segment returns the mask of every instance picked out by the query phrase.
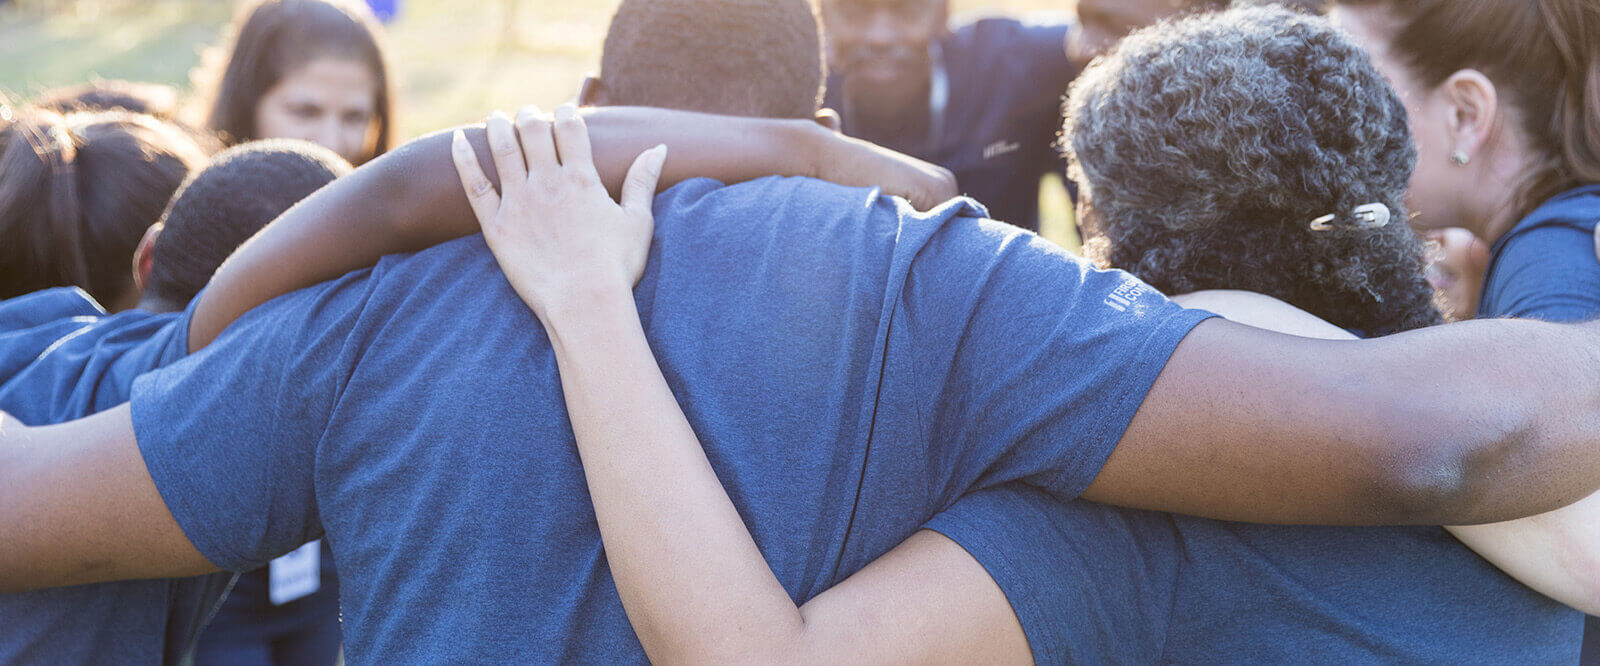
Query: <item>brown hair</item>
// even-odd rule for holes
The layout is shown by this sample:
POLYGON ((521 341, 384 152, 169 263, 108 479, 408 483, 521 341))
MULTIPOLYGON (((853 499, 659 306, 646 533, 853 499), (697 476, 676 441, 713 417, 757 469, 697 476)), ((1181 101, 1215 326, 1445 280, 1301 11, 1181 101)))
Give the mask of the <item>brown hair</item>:
POLYGON ((146 229, 158 219, 171 196, 191 170, 203 164, 207 156, 195 134, 148 116, 126 112, 62 113, 30 107, 14 111, 14 121, 0 128, 0 298, 8 298, 54 286, 79 286, 107 305, 130 291, 132 280, 132 256, 146 229))
POLYGON ((1519 211, 1523 216, 1549 198, 1580 185, 1600 182, 1600 0, 1337 0, 1341 5, 1380 6, 1399 23, 1391 39, 1393 50, 1425 86, 1437 86, 1457 70, 1476 69, 1490 77, 1516 110, 1523 130, 1543 159, 1519 193, 1519 211))
POLYGON ((255 124, 257 106, 262 98, 288 74, 312 61, 332 57, 355 59, 369 67, 378 84, 375 104, 378 134, 373 156, 385 154, 393 142, 393 91, 381 38, 381 28, 365 3, 336 0, 261 0, 243 6, 231 29, 233 36, 225 65, 218 68, 215 58, 211 68, 221 73, 200 74, 201 84, 214 90, 206 126, 219 133, 229 145, 260 139, 255 124))
POLYGON ((76 111, 101 111, 120 110, 149 115, 168 122, 177 120, 179 94, 176 88, 163 84, 117 80, 95 80, 95 81, 47 90, 31 101, 30 106, 65 113, 76 111))

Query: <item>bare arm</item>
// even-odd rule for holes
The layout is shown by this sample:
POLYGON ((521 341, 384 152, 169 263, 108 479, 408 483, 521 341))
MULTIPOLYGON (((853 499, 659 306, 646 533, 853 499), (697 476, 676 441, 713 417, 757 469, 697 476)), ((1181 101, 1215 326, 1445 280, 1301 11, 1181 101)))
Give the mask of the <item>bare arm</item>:
POLYGON ((1591 495, 1600 479, 1600 332, 1595 324, 1569 325, 1507 320, 1463 322, 1366 341, 1326 341, 1286 336, 1214 319, 1198 326, 1174 353, 1102 471, 1084 497, 1104 503, 1251 522, 1343 524, 1468 524, 1509 520, 1549 511, 1591 495), (1437 377, 1453 377, 1451 391, 1438 391, 1437 377))
POLYGON ((186 539, 158 493, 135 442, 129 407, 124 405, 87 418, 56 426, 26 427, 0 413, 0 513, 0 589, 1 593, 119 579, 187 576, 216 571, 186 539))
MULTIPOLYGON (((498 159, 506 177, 503 200, 489 188, 465 139, 456 140, 456 161, 490 246, 514 286, 545 325, 557 358, 564 392, 613 577, 634 627, 652 662, 673 663, 1021 662, 1031 659, 1026 638, 1003 593, 982 567, 957 544, 938 534, 923 531, 855 575, 802 606, 797 606, 770 570, 712 468, 652 356, 630 292, 642 269, 652 224, 648 199, 659 164, 649 152, 636 163, 619 209, 594 182, 581 122, 560 114, 553 141, 541 120, 523 122, 520 130, 530 173, 522 175, 513 155, 498 159), (562 189, 533 187, 523 180, 565 183, 562 189)), ((516 145, 509 126, 490 120, 491 145, 516 145)))
MULTIPOLYGON (((243 313, 275 297, 369 266, 386 254, 416 251, 480 230, 457 183, 450 161, 450 130, 413 140, 324 188, 284 214, 236 252, 219 269, 196 307, 190 328, 190 351, 203 347, 243 313)), ((879 186, 926 208, 956 195, 954 178, 944 169, 830 131, 809 120, 780 120, 714 116, 669 110, 619 107, 587 110, 586 115, 595 128, 595 165, 611 192, 617 192, 633 156, 662 142, 673 149, 674 162, 661 176, 666 185, 701 176, 738 183, 769 175, 811 176, 853 186, 879 186)), ((468 139, 485 155, 481 128, 466 128, 468 139)), ((487 159, 480 162, 491 182, 498 186, 498 173, 487 159)))
MULTIPOLYGON (((1473 526, 1445 527, 1466 545, 1515 579, 1547 596, 1589 614, 1600 614, 1600 494, 1594 494, 1576 503, 1550 512, 1511 521, 1473 526)), ((1353 335, 1277 299, 1249 292, 1216 290, 1178 296, 1173 299, 1187 307, 1204 308, 1238 322, 1272 330, 1325 339, 1354 339, 1353 335)))

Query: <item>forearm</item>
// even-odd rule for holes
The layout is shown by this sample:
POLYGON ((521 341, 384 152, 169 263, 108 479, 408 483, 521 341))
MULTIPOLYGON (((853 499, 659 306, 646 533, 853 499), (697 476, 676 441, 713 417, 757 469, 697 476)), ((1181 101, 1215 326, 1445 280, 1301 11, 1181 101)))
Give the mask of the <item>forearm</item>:
POLYGON ((766 662, 798 656, 789 647, 803 633, 802 615, 772 573, 715 474, 653 358, 631 300, 616 299, 603 305, 594 303, 546 326, 556 353, 565 397, 612 573, 633 626, 652 661, 668 663, 766 662))
MULTIPOLYGON (((415 139, 324 188, 282 215, 225 262, 201 297, 190 326, 190 350, 201 348, 245 312, 273 298, 375 264, 383 255, 416 251, 478 231, 478 225, 454 172, 449 130, 415 139)), ((817 176, 842 141, 812 121, 723 117, 656 109, 610 108, 588 110, 597 169, 610 192, 617 193, 632 161, 642 151, 665 142, 673 154, 662 174, 663 187, 694 177, 709 177, 733 183, 771 175, 817 176)), ((466 130, 486 174, 497 187, 499 182, 481 126, 466 130)))
POLYGON ((1108 461, 1084 497, 1105 503, 1249 522, 1331 524, 1469 524, 1504 521, 1550 511, 1593 493, 1600 479, 1600 345, 1594 326, 1499 320, 1446 325, 1368 341, 1325 341, 1283 336, 1219 321, 1208 321, 1193 330, 1169 360, 1108 461))
POLYGON ((1462 542, 1513 578, 1549 597, 1591 615, 1600 614, 1600 494, 1595 494, 1576 503, 1548 513, 1508 522, 1447 528, 1462 542))

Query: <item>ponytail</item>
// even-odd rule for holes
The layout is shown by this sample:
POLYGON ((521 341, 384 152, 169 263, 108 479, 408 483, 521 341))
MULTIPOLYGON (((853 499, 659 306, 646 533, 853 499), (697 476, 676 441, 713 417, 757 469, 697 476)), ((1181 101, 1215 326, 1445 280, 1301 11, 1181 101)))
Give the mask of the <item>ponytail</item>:
POLYGON ((0 124, 0 298, 9 298, 45 288, 60 286, 80 286, 102 303, 113 304, 131 291, 131 257, 145 230, 158 219, 169 198, 190 171, 206 158, 195 135, 147 116, 120 112, 61 114, 43 109, 12 109, 13 121, 0 124))

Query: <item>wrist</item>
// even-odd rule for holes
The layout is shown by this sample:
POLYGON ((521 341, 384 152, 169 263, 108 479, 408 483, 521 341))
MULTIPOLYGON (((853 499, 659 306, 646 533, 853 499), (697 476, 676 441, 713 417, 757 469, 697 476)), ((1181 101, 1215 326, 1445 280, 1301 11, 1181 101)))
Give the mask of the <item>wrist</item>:
POLYGON ((791 120, 785 134, 789 147, 785 152, 801 156, 800 175, 816 179, 823 179, 830 165, 836 161, 842 141, 842 135, 832 131, 813 120, 791 120))
POLYGON ((557 296, 548 300, 536 313, 553 343, 559 345, 561 340, 590 335, 594 331, 616 326, 631 319, 637 321, 638 315, 631 288, 620 284, 587 282, 559 290, 557 296))

